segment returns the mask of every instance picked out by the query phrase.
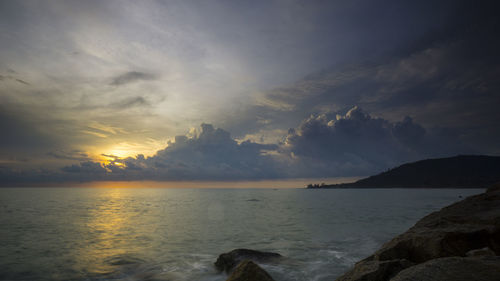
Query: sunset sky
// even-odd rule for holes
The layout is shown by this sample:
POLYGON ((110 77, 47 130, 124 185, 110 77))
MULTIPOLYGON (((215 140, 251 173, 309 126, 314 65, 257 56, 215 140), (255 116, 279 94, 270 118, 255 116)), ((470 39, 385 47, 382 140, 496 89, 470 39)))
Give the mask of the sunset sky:
POLYGON ((500 45, 498 8, 495 1, 385 1, 381 0, 303 1, 286 0, 268 1, 0 1, 0 185, 104 181, 243 181, 366 176, 408 161, 461 154, 500 155, 500 45))

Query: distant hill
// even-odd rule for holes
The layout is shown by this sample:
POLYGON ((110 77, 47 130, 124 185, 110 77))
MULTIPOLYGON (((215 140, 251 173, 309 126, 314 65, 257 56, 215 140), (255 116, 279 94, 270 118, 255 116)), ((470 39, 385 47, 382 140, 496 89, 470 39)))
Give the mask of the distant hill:
POLYGON ((309 185, 308 188, 484 188, 500 181, 500 157, 494 156, 459 155, 454 157, 423 160, 411 163, 404 164, 383 173, 359 180, 353 183, 326 185, 309 185))

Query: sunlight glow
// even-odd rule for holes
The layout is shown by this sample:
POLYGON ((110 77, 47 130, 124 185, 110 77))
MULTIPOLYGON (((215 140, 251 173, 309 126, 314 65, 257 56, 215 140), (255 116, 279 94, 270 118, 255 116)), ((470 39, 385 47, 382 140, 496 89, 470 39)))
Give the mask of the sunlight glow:
POLYGON ((123 142, 106 147, 102 149, 98 149, 96 154, 96 161, 107 164, 112 162, 117 163, 113 160, 128 158, 126 157, 135 157, 140 154, 144 155, 145 157, 152 156, 159 150, 165 148, 166 144, 164 141, 160 141, 153 139, 148 139, 145 143, 123 142))

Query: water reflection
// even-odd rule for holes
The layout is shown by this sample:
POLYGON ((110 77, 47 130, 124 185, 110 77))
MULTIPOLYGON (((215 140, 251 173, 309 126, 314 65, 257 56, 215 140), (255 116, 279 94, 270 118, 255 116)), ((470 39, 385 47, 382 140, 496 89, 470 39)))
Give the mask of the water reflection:
POLYGON ((140 214, 136 208, 130 208, 130 201, 133 199, 126 197, 126 190, 118 188, 111 188, 107 189, 99 189, 96 193, 97 197, 92 205, 88 207, 88 217, 84 225, 84 237, 85 242, 79 250, 77 258, 79 270, 84 271, 83 273, 91 277, 115 275, 129 267, 137 267, 143 262, 138 253, 144 252, 144 245, 141 244, 136 234, 136 227, 140 227, 140 224, 133 224, 140 219, 140 214))
POLYGON ((118 188, 58 189, 0 189, 0 280, 68 280, 83 281, 118 280, 223 281, 228 277, 215 271, 213 263, 220 253, 236 248, 249 248, 278 252, 289 258, 300 262, 265 268, 277 280, 333 280, 356 261, 369 255, 384 242, 407 229, 418 219, 432 211, 457 200, 459 194, 463 196, 475 194, 482 190, 329 190, 314 192, 309 190, 203 189, 122 189, 118 188))

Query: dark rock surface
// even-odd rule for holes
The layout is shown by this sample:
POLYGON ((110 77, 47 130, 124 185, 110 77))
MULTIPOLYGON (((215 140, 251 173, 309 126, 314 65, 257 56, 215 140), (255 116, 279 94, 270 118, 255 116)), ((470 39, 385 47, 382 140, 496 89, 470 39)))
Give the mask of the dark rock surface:
POLYGON ((434 259, 424 263, 406 269, 398 273, 391 281, 444 281, 448 280, 459 281, 496 281, 500 280, 500 257, 450 257, 434 259))
POLYGON ((487 247, 484 248, 480 249, 475 249, 468 252, 466 254, 467 257, 487 256, 494 256, 497 254, 487 247))
MULTIPOLYGON (((493 186, 485 193, 470 197, 444 208, 425 217, 419 221, 406 232, 396 237, 384 245, 371 256, 357 263, 354 268, 337 279, 338 281, 369 280, 376 281, 389 280, 403 270, 407 271, 418 265, 428 261, 445 257, 465 257, 472 250, 487 248, 496 256, 500 256, 500 190, 499 186, 493 186)), ((472 261, 474 266, 483 260, 480 259, 472 261)), ((468 258, 460 262, 469 262, 468 258)), ((454 279, 441 279, 445 281, 454 279)), ((400 279, 404 280, 414 280, 412 279, 400 279)))
POLYGON ((262 263, 273 262, 283 257, 279 253, 265 252, 248 249, 236 249, 230 252, 221 254, 215 263, 215 267, 220 271, 224 271, 229 272, 243 260, 249 260, 262 263))
POLYGON ((389 278, 395 275, 402 270, 409 267, 414 264, 404 259, 400 260, 395 258, 394 260, 380 261, 363 261, 357 264, 354 269, 348 272, 342 276, 340 280, 357 280, 361 281, 384 280, 389 280, 389 278))
POLYGON ((245 260, 240 263, 226 281, 274 281, 274 279, 264 270, 252 261, 248 260, 245 260))

